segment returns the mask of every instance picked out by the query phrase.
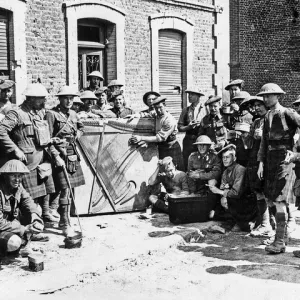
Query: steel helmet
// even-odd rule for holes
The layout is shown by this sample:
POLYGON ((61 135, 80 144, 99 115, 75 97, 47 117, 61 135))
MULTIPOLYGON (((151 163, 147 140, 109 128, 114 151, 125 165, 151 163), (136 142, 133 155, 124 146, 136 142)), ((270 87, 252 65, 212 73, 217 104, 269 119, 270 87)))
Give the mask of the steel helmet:
POLYGON ((125 85, 120 81, 117 79, 115 79, 111 81, 110 82, 108 85, 108 87, 116 86, 120 86, 121 87, 125 85))
POLYGON ((6 173, 29 173, 29 169, 24 165, 24 163, 19 160, 15 159, 13 159, 8 161, 0 168, 0 172, 1 174, 6 173))
POLYGON ((265 105, 265 103, 263 99, 263 97, 257 96, 250 96, 250 99, 249 97, 248 102, 252 104, 256 101, 260 101, 261 102, 265 105))
POLYGON ((45 87, 42 84, 38 83, 33 83, 28 85, 24 93, 25 96, 28 97, 47 97, 49 94, 45 87))
POLYGON ((250 97, 250 94, 249 93, 245 91, 241 91, 241 92, 236 95, 236 96, 232 98, 232 101, 242 100, 246 99, 250 97))
POLYGON ((84 101, 85 100, 98 100, 98 99, 92 91, 88 90, 84 91, 80 96, 80 99, 84 101))
POLYGON ((60 90, 58 94, 55 95, 58 96, 75 96, 73 97, 79 96, 79 91, 78 93, 77 87, 73 86, 69 86, 65 85, 67 86, 63 86, 60 90))
POLYGON ((103 81, 104 79, 102 75, 99 71, 94 71, 92 72, 88 75, 86 76, 89 77, 94 76, 99 78, 101 78, 99 79, 103 81))
POLYGON ((257 95, 257 96, 261 96, 269 94, 285 94, 285 93, 277 84, 273 83, 267 83, 261 87, 260 91, 257 95))
POLYGON ((205 135, 202 135, 198 137, 195 143, 192 144, 196 145, 203 144, 210 145, 214 144, 209 137, 205 135))
POLYGON ((294 100, 293 105, 299 105, 300 103, 300 94, 295 101, 294 100))

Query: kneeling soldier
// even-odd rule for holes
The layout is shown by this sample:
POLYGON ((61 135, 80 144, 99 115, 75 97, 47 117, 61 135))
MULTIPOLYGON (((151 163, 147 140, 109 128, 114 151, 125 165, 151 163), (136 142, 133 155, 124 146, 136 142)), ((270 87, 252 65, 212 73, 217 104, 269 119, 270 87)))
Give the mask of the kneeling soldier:
POLYGON ((37 207, 30 195, 24 188, 21 182, 24 174, 30 174, 28 169, 20 160, 10 160, 0 168, 1 179, 0 184, 0 253, 4 254, 9 253, 16 252, 21 248, 22 242, 22 238, 27 238, 24 236, 41 232, 43 229, 43 221, 39 215, 37 207))
POLYGON ((171 157, 165 157, 163 160, 159 160, 157 168, 149 179, 149 185, 152 186, 155 192, 153 190, 149 198, 150 202, 156 207, 162 211, 168 213, 168 207, 165 201, 167 200, 167 193, 161 193, 161 183, 168 194, 177 194, 188 195, 189 191, 187 179, 187 175, 182 171, 177 170, 175 166, 171 157))

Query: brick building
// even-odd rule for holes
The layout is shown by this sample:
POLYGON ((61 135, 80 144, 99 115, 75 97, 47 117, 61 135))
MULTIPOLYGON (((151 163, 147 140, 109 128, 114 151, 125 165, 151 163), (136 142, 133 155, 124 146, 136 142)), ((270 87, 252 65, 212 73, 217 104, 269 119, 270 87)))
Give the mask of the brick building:
POLYGON ((273 82, 279 84, 287 94, 284 97, 283 102, 289 106, 300 93, 299 83, 300 79, 300 20, 299 16, 300 10, 300 4, 299 0, 272 0, 268 1, 262 0, 230 0, 230 76, 232 79, 237 78, 243 78, 246 84, 244 88, 252 94, 256 94, 262 85, 268 82, 273 82))
POLYGON ((187 86, 195 84, 204 90, 207 95, 222 92, 222 87, 229 79, 229 0, 105 0, 0 0, 0 73, 2 77, 9 77, 16 81, 16 103, 22 102, 22 94, 28 82, 40 80, 48 89, 52 97, 63 84, 76 84, 80 88, 87 85, 87 75, 94 70, 100 70, 105 78, 104 85, 117 78, 125 83, 125 95, 131 102, 132 107, 138 110, 142 108, 142 95, 150 89, 157 90, 165 94, 168 98, 170 110, 178 116, 182 104, 186 105, 187 100, 184 91, 187 86))

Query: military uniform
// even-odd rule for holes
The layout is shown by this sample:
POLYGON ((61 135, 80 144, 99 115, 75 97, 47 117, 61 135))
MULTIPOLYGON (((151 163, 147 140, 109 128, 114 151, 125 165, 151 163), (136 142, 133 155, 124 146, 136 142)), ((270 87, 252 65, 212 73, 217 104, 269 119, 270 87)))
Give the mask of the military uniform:
POLYGON ((106 112, 106 114, 111 113, 112 113, 113 117, 116 118, 123 118, 129 115, 131 115, 135 113, 131 108, 125 107, 124 107, 119 110, 114 107, 110 109, 106 112))
POLYGON ((49 155, 46 151, 44 146, 40 146, 37 139, 34 124, 44 122, 46 113, 45 109, 38 111, 34 111, 25 101, 19 108, 10 110, 0 125, 0 144, 5 154, 7 154, 9 158, 14 158, 13 153, 16 148, 18 148, 23 151, 27 159, 26 165, 30 171, 30 173, 24 175, 23 182, 24 188, 29 192, 33 199, 35 199, 55 192, 55 191, 52 175, 50 175, 42 180, 38 174, 38 165, 50 161, 49 155))
POLYGON ((247 231, 251 229, 250 224, 251 221, 255 220, 257 212, 256 203, 255 199, 252 197, 250 197, 244 193, 245 189, 245 176, 246 168, 234 162, 233 164, 226 168, 222 175, 221 184, 220 189, 225 191, 223 197, 227 198, 228 208, 229 211, 232 216, 237 224, 242 230, 247 231))
MULTIPOLYGON (((199 104, 195 107, 191 105, 183 109, 180 116, 178 123, 178 129, 182 126, 186 126, 191 123, 190 122, 194 121, 199 122, 201 121, 201 117, 200 112, 203 107, 204 106, 199 104)), ((191 153, 195 151, 196 149, 193 144, 196 140, 198 136, 198 126, 193 129, 187 130, 185 136, 183 140, 183 150, 182 148, 184 166, 187 166, 188 162, 188 159, 191 153)))
POLYGON ((166 112, 165 115, 156 117, 156 132, 157 130, 156 136, 158 143, 159 160, 164 158, 168 156, 172 157, 174 163, 178 170, 184 170, 184 168, 181 150, 180 144, 177 140, 176 136, 178 132, 177 127, 177 123, 174 117, 168 112, 166 112))
POLYGON ((235 128, 235 124, 238 122, 243 123, 247 123, 251 125, 253 121, 253 116, 247 111, 245 110, 241 112, 234 112, 231 114, 224 114, 223 116, 225 125, 228 130, 234 130, 235 128))
POLYGON ((195 179, 189 178, 188 183, 189 181, 189 188, 191 193, 206 193, 210 191, 206 185, 208 181, 212 179, 219 180, 221 175, 221 161, 219 157, 210 149, 206 154, 202 156, 198 152, 193 152, 190 156, 188 162, 188 166, 187 171, 199 171, 201 178, 195 179))
MULTIPOLYGON (((84 126, 79 120, 75 112, 71 110, 67 113, 63 113, 59 105, 46 113, 46 118, 49 124, 50 130, 50 135, 53 137, 57 137, 61 139, 65 139, 66 143, 51 146, 51 152, 54 157, 60 155, 64 159, 66 163, 66 167, 68 172, 70 181, 72 188, 74 188, 85 184, 84 176, 82 170, 80 163, 80 157, 76 147, 76 143, 77 135, 79 131, 83 132, 84 126)), ((67 189, 69 188, 62 168, 58 167, 53 170, 54 176, 55 184, 58 190, 63 189, 67 189)))

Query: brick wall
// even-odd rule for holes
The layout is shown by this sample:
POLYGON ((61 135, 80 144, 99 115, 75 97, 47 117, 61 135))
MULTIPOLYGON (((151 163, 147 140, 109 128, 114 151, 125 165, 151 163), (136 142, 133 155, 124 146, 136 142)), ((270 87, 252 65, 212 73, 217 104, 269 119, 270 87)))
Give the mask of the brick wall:
MULTIPOLYGON (((195 20, 194 37, 194 56, 193 75, 194 83, 200 87, 209 94, 213 93, 212 78, 214 67, 212 59, 212 51, 214 44, 212 29, 214 22, 214 14, 196 9, 162 3, 154 1, 134 0, 129 1, 115 0, 106 0, 109 2, 127 11, 125 29, 125 74, 126 94, 135 109, 142 108, 142 96, 146 91, 151 89, 151 52, 149 16, 158 13, 168 13, 173 12, 189 18, 195 20)), ((63 0, 27 0, 26 32, 27 52, 27 65, 28 81, 36 81, 39 77, 42 83, 46 85, 52 95, 56 93, 61 85, 65 84, 67 76, 66 63, 66 26, 62 9, 63 0)), ((107 57, 108 69, 107 76, 108 81, 115 78, 114 63, 114 53, 113 49, 107 57)), ((107 47, 114 47, 115 29, 109 25, 107 33, 111 44, 107 47)), ((204 0, 199 2, 213 5, 213 0, 204 0)))
POLYGON ((244 79, 246 84, 244 88, 252 94, 256 94, 262 85, 268 82, 273 82, 279 84, 287 93, 282 100, 285 105, 290 106, 300 92, 299 84, 300 78, 300 19, 293 17, 297 15, 296 11, 300 13, 300 4, 295 1, 269 0, 271 1, 255 0, 231 0, 230 20, 231 26, 231 62, 236 59, 236 54, 238 53, 240 66, 237 68, 231 67, 231 78, 235 78, 239 77, 244 79), (237 26, 237 17, 239 20, 239 26, 237 26), (239 1, 239 8, 236 7, 239 1), (239 9, 239 15, 236 13, 239 9))

